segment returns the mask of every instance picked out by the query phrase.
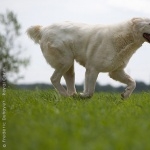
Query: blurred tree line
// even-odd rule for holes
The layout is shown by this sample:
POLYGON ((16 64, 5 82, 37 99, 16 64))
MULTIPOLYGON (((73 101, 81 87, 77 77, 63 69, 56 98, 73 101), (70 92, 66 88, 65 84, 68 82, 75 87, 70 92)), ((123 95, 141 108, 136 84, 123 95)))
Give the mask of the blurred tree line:
POLYGON ((22 47, 18 40, 21 34, 20 29, 21 31, 21 26, 17 19, 17 17, 12 11, 8 11, 8 9, 5 14, 0 13, 0 86, 4 85, 3 84, 3 82, 7 82, 8 81, 10 77, 16 79, 17 81, 20 77, 18 74, 20 70, 21 67, 26 67, 29 63, 29 59, 27 58, 22 58, 22 54, 24 49, 22 47))
MULTIPOLYGON (((20 89, 28 89, 33 90, 40 89, 44 90, 53 89, 55 88, 51 85, 49 84, 22 84, 18 85, 14 85, 15 88, 20 89)), ((110 85, 101 85, 98 83, 96 83, 95 91, 98 92, 123 92, 125 88, 124 86, 114 87, 110 85)), ((136 90, 135 88, 134 92, 142 92, 140 91, 150 92, 150 85, 148 85, 142 82, 135 82, 137 83, 136 86, 136 90)), ((78 91, 83 91, 83 86, 82 84, 80 85, 76 85, 77 92, 78 91)))

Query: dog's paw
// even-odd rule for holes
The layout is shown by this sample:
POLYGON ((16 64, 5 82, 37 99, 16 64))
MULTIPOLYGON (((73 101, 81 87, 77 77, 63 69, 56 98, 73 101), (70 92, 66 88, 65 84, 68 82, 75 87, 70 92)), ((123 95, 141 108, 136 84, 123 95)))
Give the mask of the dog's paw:
POLYGON ((124 100, 128 98, 129 98, 130 95, 129 92, 125 91, 126 92, 121 93, 121 99, 124 100))
POLYGON ((70 95, 70 97, 75 98, 79 98, 79 94, 77 93, 73 93, 75 94, 70 95))
POLYGON ((80 98, 85 99, 89 99, 93 96, 92 95, 84 93, 79 93, 80 98))

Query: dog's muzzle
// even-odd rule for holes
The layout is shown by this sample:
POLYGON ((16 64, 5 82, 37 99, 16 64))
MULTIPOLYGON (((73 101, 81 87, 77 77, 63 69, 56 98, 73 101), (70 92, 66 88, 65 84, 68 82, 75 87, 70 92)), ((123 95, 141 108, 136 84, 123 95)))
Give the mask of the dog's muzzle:
POLYGON ((150 44, 150 34, 146 33, 144 33, 143 36, 150 44))

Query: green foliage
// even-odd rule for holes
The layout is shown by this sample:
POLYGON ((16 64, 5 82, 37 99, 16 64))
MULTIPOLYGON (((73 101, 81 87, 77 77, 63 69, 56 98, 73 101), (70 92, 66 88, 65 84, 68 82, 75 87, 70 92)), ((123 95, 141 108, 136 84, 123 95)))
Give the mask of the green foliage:
POLYGON ((149 140, 150 134, 150 93, 133 94, 128 100, 122 101, 119 94, 103 93, 96 93, 92 99, 87 100, 83 100, 79 98, 70 98, 62 97, 54 91, 43 91, 39 90, 35 91, 7 90, 6 95, 0 97, 4 101, 6 101, 7 109, 7 150, 80 150, 150 150, 150 144, 149 140))
POLYGON ((19 69, 21 66, 26 67, 29 62, 29 59, 25 58, 21 58, 21 56, 20 56, 23 51, 21 50, 23 50, 20 44, 19 43, 18 45, 19 41, 17 42, 19 35, 20 37, 20 32, 21 26, 17 19, 17 16, 11 11, 7 11, 6 14, 0 14, 0 72, 2 76, 2 70, 4 67, 6 71, 6 75, 8 79, 9 78, 8 76, 11 72, 11 76, 12 76, 14 72, 15 74, 19 72, 19 69))

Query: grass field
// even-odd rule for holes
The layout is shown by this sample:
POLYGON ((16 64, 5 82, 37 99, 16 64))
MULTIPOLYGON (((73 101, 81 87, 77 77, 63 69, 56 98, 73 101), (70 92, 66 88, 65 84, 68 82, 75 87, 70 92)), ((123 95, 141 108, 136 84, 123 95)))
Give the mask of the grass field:
POLYGON ((93 99, 85 100, 61 97, 54 91, 43 91, 39 90, 33 91, 11 90, 7 90, 5 95, 0 95, 1 102, 0 109, 2 110, 1 129, 5 128, 6 132, 0 135, 2 140, 6 140, 5 142, 1 142, 1 145, 6 144, 6 150, 149 150, 150 148, 150 92, 146 93, 133 94, 127 101, 122 101, 119 94, 109 93, 98 93, 94 94, 93 99), (6 116, 3 115, 6 111, 6 116))

